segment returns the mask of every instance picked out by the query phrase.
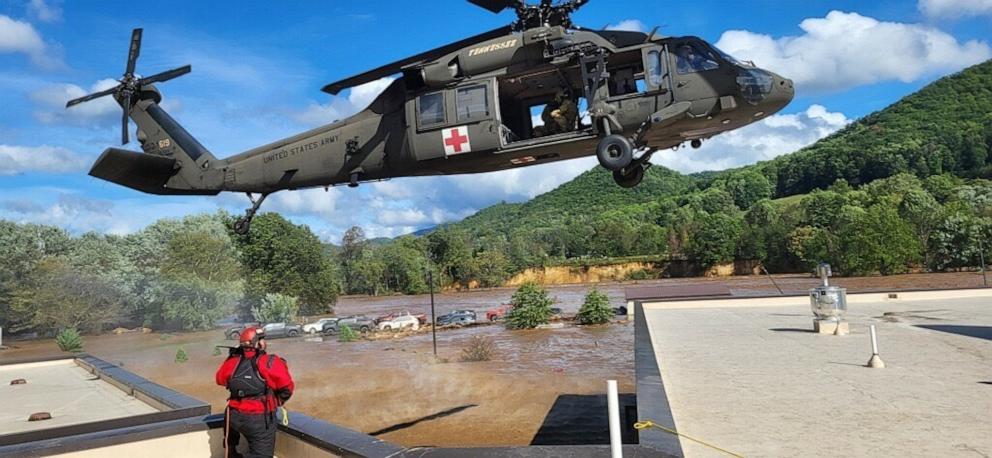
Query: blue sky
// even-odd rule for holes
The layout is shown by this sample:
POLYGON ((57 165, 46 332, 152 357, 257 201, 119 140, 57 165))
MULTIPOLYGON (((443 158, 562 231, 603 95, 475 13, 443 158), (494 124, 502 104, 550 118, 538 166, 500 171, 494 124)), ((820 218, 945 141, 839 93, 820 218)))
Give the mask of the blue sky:
MULTIPOLYGON (((224 157, 345 116, 362 108, 387 82, 379 81, 332 98, 318 89, 330 81, 511 22, 511 13, 495 15, 462 1, 289 2, 115 1, 0 0, 0 218, 60 225, 75 233, 90 231, 121 233, 135 232, 156 219, 225 208, 239 214, 247 202, 243 195, 227 194, 212 198, 166 198, 149 196, 88 177, 85 172, 100 152, 119 141, 119 109, 109 98, 66 111, 62 107, 68 99, 108 87, 123 71, 131 28, 146 29, 138 72, 146 75, 191 63, 193 73, 158 86, 165 96, 164 107, 217 156, 224 157)), ((734 167, 792 152, 914 91, 937 78, 992 57, 992 0, 846 1, 743 1, 717 0, 686 2, 593 0, 574 17, 583 26, 649 30, 657 24, 664 35, 697 35, 733 54, 796 80, 797 99, 781 113, 750 127, 716 137, 699 150, 663 151, 653 161, 686 172, 734 167)), ((360 224, 371 236, 393 236, 456 219, 499 201, 522 201, 549 190, 596 165, 593 158, 475 176, 400 179, 358 188, 277 193, 262 207, 309 226, 326 240, 336 242, 348 227, 360 224)))

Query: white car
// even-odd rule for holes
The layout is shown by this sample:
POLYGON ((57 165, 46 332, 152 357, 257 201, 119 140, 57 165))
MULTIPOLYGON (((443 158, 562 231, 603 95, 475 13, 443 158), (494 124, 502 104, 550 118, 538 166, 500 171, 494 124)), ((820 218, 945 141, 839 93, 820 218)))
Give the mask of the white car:
POLYGON ((322 318, 312 323, 307 324, 303 326, 303 332, 310 334, 314 334, 322 332, 325 324, 333 323, 338 319, 329 317, 327 318, 322 318))
POLYGON ((378 330, 398 330, 406 327, 410 327, 415 331, 419 329, 420 325, 419 321, 415 316, 407 315, 403 315, 387 321, 383 321, 378 324, 378 330))

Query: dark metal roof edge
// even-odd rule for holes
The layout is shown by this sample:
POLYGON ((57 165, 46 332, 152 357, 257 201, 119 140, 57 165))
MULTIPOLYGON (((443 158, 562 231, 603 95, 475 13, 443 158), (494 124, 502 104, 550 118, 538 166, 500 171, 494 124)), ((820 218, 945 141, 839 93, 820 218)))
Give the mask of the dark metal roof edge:
POLYGON ((279 425, 280 430, 299 439, 328 451, 344 456, 375 457, 400 456, 404 448, 369 435, 346 428, 303 414, 295 412, 289 412, 290 424, 287 426, 279 425))
MULTIPOLYGON (((546 446, 518 446, 494 447, 437 448, 429 447, 411 449, 406 451, 397 457, 410 458, 459 458, 469 456, 476 458, 596 458, 610 456, 610 445, 548 445, 546 446)), ((624 457, 631 458, 651 457, 656 458, 673 457, 671 455, 646 446, 634 444, 624 444, 622 448, 624 457)))
POLYGON ((81 433, 67 436, 49 438, 35 441, 9 445, 0 445, 0 456, 14 458, 29 458, 47 456, 64 453, 101 448, 120 444, 147 440, 195 431, 205 430, 210 428, 206 421, 208 417, 188 417, 173 420, 127 426, 114 429, 81 433))
MULTIPOLYGON (((650 336, 642 303, 636 300, 634 304, 635 334, 635 371, 638 420, 650 420, 678 431, 674 418, 657 361, 657 357, 650 336)), ((675 456, 684 456, 678 437, 656 429, 639 430, 639 444, 675 456)))

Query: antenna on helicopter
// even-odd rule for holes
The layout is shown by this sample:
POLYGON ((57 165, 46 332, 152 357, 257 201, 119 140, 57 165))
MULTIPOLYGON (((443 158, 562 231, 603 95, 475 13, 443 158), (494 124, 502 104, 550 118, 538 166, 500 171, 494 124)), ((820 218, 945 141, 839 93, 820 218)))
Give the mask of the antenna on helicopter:
POLYGON ((125 72, 117 86, 106 90, 84 96, 67 102, 66 108, 95 99, 109 95, 113 95, 116 100, 121 104, 123 110, 122 121, 122 144, 129 143, 128 124, 129 112, 135 100, 135 96, 139 94, 142 88, 146 85, 159 82, 164 82, 191 72, 191 66, 188 65, 142 78, 137 77, 134 73, 136 62, 139 56, 143 29, 137 28, 133 30, 125 72))
POLYGON ((468 0, 469 2, 492 12, 497 13, 509 8, 513 8, 517 15, 518 19, 514 24, 513 28, 518 31, 545 26, 561 26, 567 28, 574 28, 570 15, 586 4, 590 0, 569 0, 554 4, 553 0, 541 0, 540 4, 534 5, 530 4, 525 0, 468 0))

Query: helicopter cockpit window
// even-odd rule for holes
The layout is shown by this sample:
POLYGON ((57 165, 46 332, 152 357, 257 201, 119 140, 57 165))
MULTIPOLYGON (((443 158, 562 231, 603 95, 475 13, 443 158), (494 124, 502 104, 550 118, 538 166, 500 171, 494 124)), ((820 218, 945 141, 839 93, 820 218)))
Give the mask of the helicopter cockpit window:
POLYGON ((445 106, 443 93, 437 92, 438 93, 426 94, 419 97, 419 121, 421 126, 426 126, 445 123, 445 106))
POLYGON ((680 74, 686 74, 712 70, 719 68, 719 64, 716 59, 710 51, 704 49, 693 43, 684 43, 677 46, 675 52, 677 63, 677 72, 680 74))
POLYGON ((488 91, 486 85, 476 85, 459 89, 457 91, 456 100, 457 120, 460 122, 465 122, 481 120, 489 117, 488 91))

